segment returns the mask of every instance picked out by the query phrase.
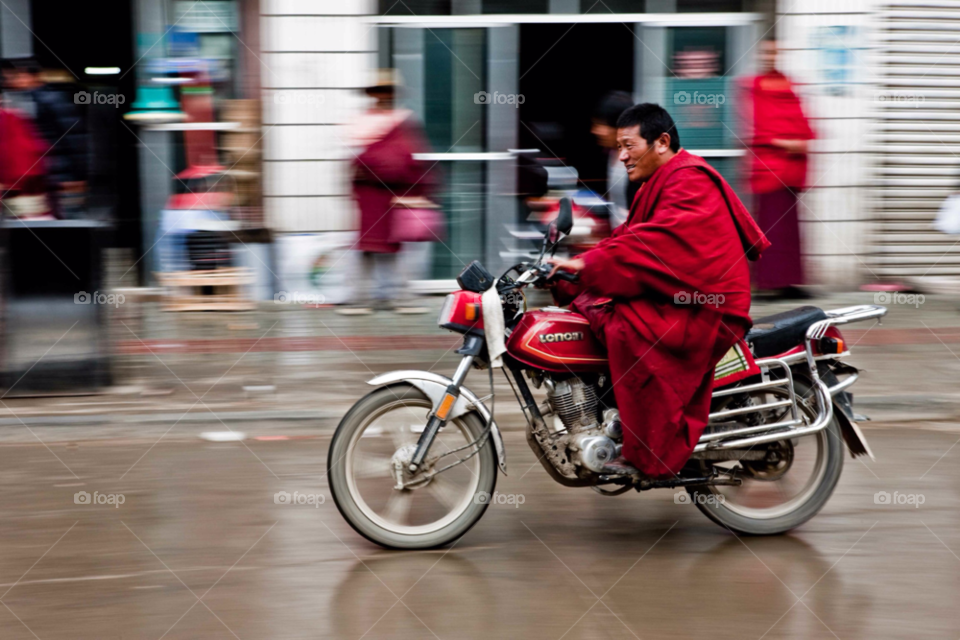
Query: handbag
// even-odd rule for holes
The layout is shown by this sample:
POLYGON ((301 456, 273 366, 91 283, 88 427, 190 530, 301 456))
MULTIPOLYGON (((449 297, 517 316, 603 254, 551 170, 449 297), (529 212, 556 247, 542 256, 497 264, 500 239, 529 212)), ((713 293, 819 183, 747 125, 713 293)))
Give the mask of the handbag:
POLYGON ((390 234, 390 241, 395 243, 412 242, 430 242, 441 241, 445 240, 446 221, 442 212, 436 204, 423 197, 395 197, 392 204, 395 209, 393 213, 390 234))

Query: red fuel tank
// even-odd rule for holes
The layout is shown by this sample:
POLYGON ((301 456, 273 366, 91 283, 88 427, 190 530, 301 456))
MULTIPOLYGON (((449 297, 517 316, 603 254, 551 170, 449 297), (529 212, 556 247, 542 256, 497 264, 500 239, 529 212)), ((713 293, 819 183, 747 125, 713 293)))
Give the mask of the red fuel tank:
POLYGON ((547 308, 526 313, 516 327, 507 342, 508 353, 516 359, 533 367, 554 372, 602 372, 607 370, 608 364, 605 350, 595 338, 585 317, 577 313, 557 308, 547 308))

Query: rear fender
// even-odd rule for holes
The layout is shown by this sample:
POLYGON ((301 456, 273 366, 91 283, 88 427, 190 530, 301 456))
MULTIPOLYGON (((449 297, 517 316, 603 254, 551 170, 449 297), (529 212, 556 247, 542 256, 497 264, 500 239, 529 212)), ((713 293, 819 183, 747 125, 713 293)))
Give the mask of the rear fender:
POLYGON ((856 458, 861 455, 868 455, 872 461, 875 457, 858 425, 852 420, 847 415, 841 406, 835 400, 834 405, 834 414, 840 425, 842 434, 850 452, 852 457, 856 458))
MULTIPOLYGON (((383 374, 366 382, 373 386, 386 386, 402 383, 410 384, 424 393, 432 402, 435 409, 453 381, 450 378, 430 372, 411 370, 402 370, 383 374)), ((460 395, 449 415, 448 419, 457 417, 475 410, 480 416, 484 423, 490 422, 490 434, 494 444, 500 470, 506 476, 506 467, 505 450, 500 430, 487 408, 472 391, 461 385, 460 395)))
POLYGON ((861 455, 867 455, 874 461, 875 457, 867 442, 865 437, 855 421, 852 404, 852 395, 844 390, 836 390, 840 388, 845 389, 845 385, 841 383, 834 372, 833 367, 849 377, 843 382, 848 383, 855 382, 858 376, 858 369, 840 361, 828 361, 820 363, 818 370, 820 376, 824 383, 830 388, 834 406, 834 414, 841 428, 841 432, 851 454, 855 458, 861 455))

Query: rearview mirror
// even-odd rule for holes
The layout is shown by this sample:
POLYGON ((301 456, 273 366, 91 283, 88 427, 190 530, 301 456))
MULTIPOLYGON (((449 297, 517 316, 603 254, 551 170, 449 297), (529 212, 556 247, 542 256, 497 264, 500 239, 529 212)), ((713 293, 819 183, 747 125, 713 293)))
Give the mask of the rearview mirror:
POLYGON ((559 212, 555 222, 557 230, 564 235, 568 235, 572 229, 573 223, 572 200, 568 197, 564 197, 560 199, 559 208, 559 212))

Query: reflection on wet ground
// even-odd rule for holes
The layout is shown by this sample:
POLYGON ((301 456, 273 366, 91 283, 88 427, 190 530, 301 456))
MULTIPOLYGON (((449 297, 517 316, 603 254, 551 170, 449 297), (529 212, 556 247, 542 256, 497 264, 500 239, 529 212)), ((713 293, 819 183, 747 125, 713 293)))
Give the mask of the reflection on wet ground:
POLYGON ((879 460, 862 464, 849 458, 835 496, 820 515, 793 534, 772 538, 738 538, 708 521, 690 504, 676 504, 670 491, 606 498, 589 491, 561 488, 547 478, 517 433, 507 433, 509 476, 498 479, 498 492, 524 495, 523 505, 494 504, 474 530, 450 548, 426 552, 390 552, 373 546, 349 529, 330 500, 323 472, 328 439, 318 432, 303 439, 216 444, 184 439, 139 439, 80 440, 73 444, 10 444, 0 447, 0 476, 4 490, 0 508, 0 617, 4 638, 406 638, 807 638, 958 637, 960 613, 954 603, 960 573, 956 449, 937 461, 958 439, 953 432, 889 428, 868 431, 879 460), (883 490, 892 495, 924 495, 923 504, 876 504, 874 494, 883 490), (324 497, 277 505, 276 492, 324 497))

